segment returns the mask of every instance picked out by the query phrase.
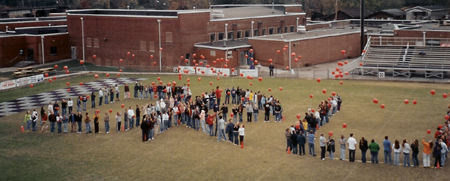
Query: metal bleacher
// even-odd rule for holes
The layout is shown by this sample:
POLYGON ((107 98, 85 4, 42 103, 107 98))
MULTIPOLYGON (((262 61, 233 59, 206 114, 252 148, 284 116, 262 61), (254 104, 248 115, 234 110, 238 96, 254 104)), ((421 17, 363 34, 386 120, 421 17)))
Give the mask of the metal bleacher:
POLYGON ((450 39, 433 39, 433 40, 405 38, 380 38, 378 39, 369 37, 368 41, 361 59, 362 66, 359 68, 361 75, 373 75, 378 76, 380 72, 392 74, 393 77, 399 76, 410 77, 415 74, 418 75, 423 75, 427 78, 438 78, 443 79, 445 75, 450 69, 450 47, 442 47, 443 44, 447 45, 450 39))

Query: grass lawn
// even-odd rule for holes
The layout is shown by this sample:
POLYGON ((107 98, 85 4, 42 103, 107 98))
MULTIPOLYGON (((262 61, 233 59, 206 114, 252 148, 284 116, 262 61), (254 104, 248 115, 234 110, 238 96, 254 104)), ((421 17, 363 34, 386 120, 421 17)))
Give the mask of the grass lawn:
MULTIPOLYGON (((342 111, 335 115, 318 133, 326 133, 333 131, 335 141, 342 133, 347 137, 353 132, 357 141, 363 136, 370 141, 373 138, 381 145, 385 135, 389 135, 391 141, 407 139, 409 143, 414 139, 432 139, 433 135, 425 133, 428 128, 434 132, 438 124, 443 123, 449 101, 440 95, 449 92, 446 84, 434 84, 368 81, 350 81, 344 80, 341 86, 337 80, 323 80, 319 84, 315 80, 266 78, 261 82, 252 79, 253 86, 249 86, 249 79, 222 77, 219 82, 213 77, 202 77, 201 82, 197 81, 197 76, 183 76, 183 80, 178 80, 177 76, 160 76, 163 82, 175 81, 179 84, 186 83, 186 78, 190 78, 192 93, 199 96, 202 92, 209 91, 219 85, 223 90, 228 86, 241 86, 255 91, 260 90, 267 95, 272 95, 282 101, 286 121, 274 124, 272 115, 270 123, 263 123, 264 115, 260 112, 258 122, 246 124, 245 148, 241 149, 233 144, 225 142, 218 143, 216 137, 209 137, 204 134, 182 126, 174 127, 168 131, 156 136, 155 140, 142 143, 140 127, 127 132, 104 134, 104 123, 100 123, 100 134, 77 134, 21 133, 20 126, 25 125, 23 121, 24 113, 15 114, 7 117, 0 118, 0 166, 1 171, 0 180, 142 180, 146 179, 169 180, 332 180, 442 180, 448 177, 448 165, 441 170, 418 168, 406 168, 398 166, 342 161, 327 159, 323 161, 318 157, 291 155, 285 153, 286 143, 283 131, 296 121, 296 114, 301 114, 303 119, 304 112, 310 107, 316 109, 320 101, 325 99, 334 91, 341 94, 343 100, 342 111), (378 104, 371 103, 373 98, 380 100, 378 104), (431 89, 436 90, 436 96, 429 93, 431 89), (380 109, 380 104, 386 104, 386 109, 380 109), (409 105, 402 102, 406 99, 410 99, 409 105), (348 127, 342 129, 342 123, 347 123, 348 127), (327 89, 327 94, 322 94, 322 89, 327 89), (417 105, 412 105, 412 100, 417 100, 417 105), (311 93, 315 98, 308 98, 311 93), (214 82, 211 87, 208 82, 214 82), (283 87, 282 92, 277 89, 283 87)), ((50 86, 46 84, 38 84, 31 91, 29 87, 3 92, 0 102, 55 89, 66 87, 67 80, 57 80, 50 86)), ((148 100, 128 99, 99 107, 102 121, 104 113, 111 109, 115 112, 121 110, 120 105, 133 106, 147 104, 148 100)), ((92 74, 70 78, 71 84, 94 81, 92 74)), ((157 82, 156 76, 144 75, 136 75, 135 77, 149 78, 145 83, 157 82)), ((419 161, 421 166, 423 145, 420 145, 419 161)), ((111 121, 111 130, 116 130, 115 121, 111 121)), ((360 160, 361 152, 357 150, 355 159, 360 160)), ((379 153, 379 161, 384 162, 383 152, 379 153)), ((320 149, 316 140, 316 154, 320 155, 320 149)), ((339 157, 340 149, 337 145, 335 157, 339 157)), ((91 116, 96 109, 89 109, 91 116)), ((370 161, 370 153, 366 157, 370 161)))

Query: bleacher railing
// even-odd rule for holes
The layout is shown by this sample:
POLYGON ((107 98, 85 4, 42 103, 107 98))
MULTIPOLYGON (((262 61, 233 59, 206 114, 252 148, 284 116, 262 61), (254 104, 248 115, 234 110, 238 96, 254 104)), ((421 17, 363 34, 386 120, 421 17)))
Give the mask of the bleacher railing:
POLYGON ((416 37, 418 38, 402 37, 371 37, 370 46, 405 46, 409 44, 411 46, 445 46, 449 44, 450 44, 450 39, 448 38, 422 38, 416 37))

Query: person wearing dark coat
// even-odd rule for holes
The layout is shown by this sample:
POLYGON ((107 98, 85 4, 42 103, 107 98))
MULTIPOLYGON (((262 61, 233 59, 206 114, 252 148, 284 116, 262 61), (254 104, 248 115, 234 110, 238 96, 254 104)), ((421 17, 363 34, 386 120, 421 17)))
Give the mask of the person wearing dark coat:
POLYGON ((228 134, 228 142, 229 140, 232 144, 233 142, 233 129, 234 125, 231 118, 230 120, 229 118, 229 122, 226 127, 226 134, 228 134))
POLYGON ((301 131, 299 135, 298 133, 297 140, 297 142, 299 146, 299 152, 298 150, 300 157, 302 154, 302 152, 304 156, 305 154, 305 148, 306 138, 302 132, 301 131))
POLYGON ((144 117, 142 121, 143 121, 141 125, 140 126, 142 130, 142 138, 143 142, 148 141, 149 137, 148 138, 149 127, 150 127, 146 118, 145 119, 145 114, 144 117))
POLYGON ((297 154, 297 138, 298 136, 296 131, 293 131, 292 135, 291 133, 291 139, 290 137, 291 141, 292 153, 295 154, 297 154))

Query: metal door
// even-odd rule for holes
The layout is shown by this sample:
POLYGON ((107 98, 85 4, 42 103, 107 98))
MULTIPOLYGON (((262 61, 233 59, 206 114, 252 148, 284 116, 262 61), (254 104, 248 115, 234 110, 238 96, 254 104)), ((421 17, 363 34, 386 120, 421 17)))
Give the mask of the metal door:
POLYGON ((71 59, 77 59, 76 50, 76 46, 71 46, 71 59))

